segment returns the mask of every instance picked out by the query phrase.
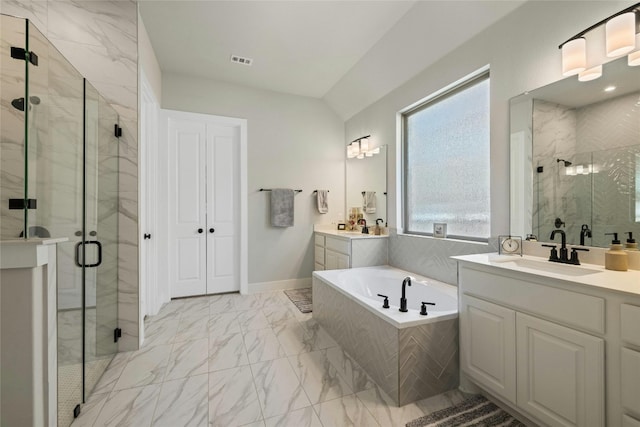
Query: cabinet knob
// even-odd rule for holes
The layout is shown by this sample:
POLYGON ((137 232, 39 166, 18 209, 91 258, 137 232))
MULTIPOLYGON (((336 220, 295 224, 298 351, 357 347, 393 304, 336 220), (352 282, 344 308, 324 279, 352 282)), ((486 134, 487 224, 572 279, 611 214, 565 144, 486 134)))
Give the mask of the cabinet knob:
POLYGON ((204 230, 202 228, 198 228, 197 231, 199 234, 202 234, 204 230))
POLYGON ((215 231, 215 229, 214 228, 210 228, 209 231, 210 233, 214 233, 215 231))

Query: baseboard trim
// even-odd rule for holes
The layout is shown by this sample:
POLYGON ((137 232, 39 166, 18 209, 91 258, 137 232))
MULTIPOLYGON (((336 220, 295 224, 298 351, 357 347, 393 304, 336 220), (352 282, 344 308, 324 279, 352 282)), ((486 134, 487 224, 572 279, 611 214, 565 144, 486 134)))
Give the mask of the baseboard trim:
POLYGON ((311 277, 307 277, 309 278, 293 279, 265 282, 248 283, 248 293, 250 294, 270 291, 292 289, 296 289, 300 288, 311 287, 312 281, 311 277))

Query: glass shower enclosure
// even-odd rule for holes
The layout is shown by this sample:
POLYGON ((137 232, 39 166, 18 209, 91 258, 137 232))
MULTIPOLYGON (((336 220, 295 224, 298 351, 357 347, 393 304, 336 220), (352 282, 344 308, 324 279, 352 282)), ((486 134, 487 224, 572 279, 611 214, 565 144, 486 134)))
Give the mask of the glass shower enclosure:
POLYGON ((78 406, 84 402, 117 351, 118 227, 118 114, 30 21, 0 14, 0 240, 67 237, 68 241, 57 245, 57 303, 58 425, 70 426, 78 406))

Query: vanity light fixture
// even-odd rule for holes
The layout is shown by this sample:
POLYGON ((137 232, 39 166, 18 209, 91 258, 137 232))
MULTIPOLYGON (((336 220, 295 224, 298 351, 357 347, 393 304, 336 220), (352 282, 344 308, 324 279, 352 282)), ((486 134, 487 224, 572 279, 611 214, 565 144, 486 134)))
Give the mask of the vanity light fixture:
POLYGON ((380 148, 378 147, 369 150, 369 142, 370 134, 356 139, 347 145, 347 158, 352 158, 363 159, 366 157, 370 157, 380 152, 380 148))
POLYGON ((630 66, 640 65, 640 50, 633 51, 640 48, 636 42, 636 34, 640 13, 640 2, 614 14, 584 30, 558 46, 562 53, 562 72, 564 76, 578 75, 579 81, 585 82, 599 78, 602 74, 602 63, 587 68, 586 47, 585 35, 595 29, 604 25, 606 40, 606 56, 611 58, 620 56, 629 53, 628 62, 630 66))

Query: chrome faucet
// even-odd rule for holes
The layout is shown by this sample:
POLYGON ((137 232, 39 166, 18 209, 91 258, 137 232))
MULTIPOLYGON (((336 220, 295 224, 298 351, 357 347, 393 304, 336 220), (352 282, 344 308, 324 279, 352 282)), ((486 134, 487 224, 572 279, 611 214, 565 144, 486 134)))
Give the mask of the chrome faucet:
POLYGON ((407 312, 408 311, 407 306, 407 301, 405 293, 406 289, 406 285, 411 286, 411 278, 412 277, 409 276, 405 277, 402 283, 402 294, 400 302, 400 307, 399 311, 403 312, 407 312))
POLYGON ((369 234, 368 228, 366 224, 366 220, 363 218, 362 218, 358 220, 358 224, 362 224, 363 226, 362 230, 362 234, 369 234))

